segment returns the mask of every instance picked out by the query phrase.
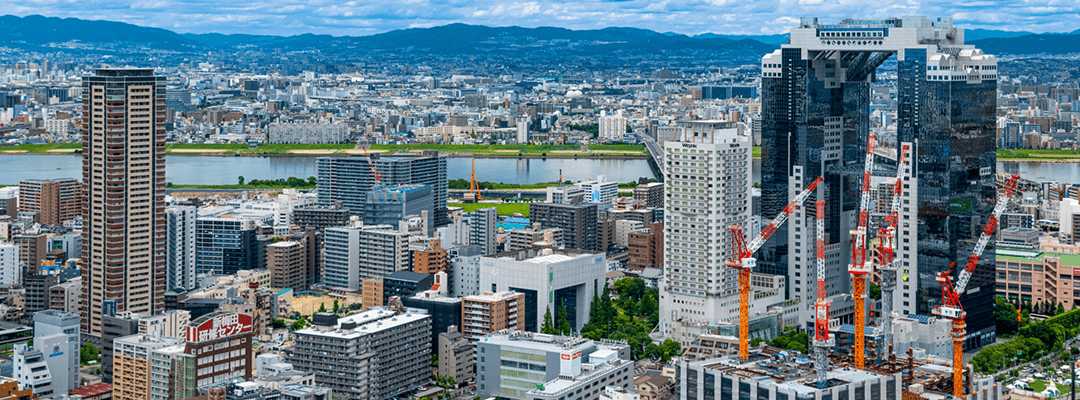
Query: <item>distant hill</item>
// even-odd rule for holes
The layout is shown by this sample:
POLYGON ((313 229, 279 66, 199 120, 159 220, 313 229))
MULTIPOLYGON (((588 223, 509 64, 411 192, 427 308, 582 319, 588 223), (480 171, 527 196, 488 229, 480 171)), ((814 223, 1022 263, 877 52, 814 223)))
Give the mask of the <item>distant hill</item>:
MULTIPOLYGON (((710 33, 691 36, 669 32, 661 33, 644 29, 617 27, 589 30, 575 30, 553 27, 526 28, 518 27, 492 27, 462 24, 452 24, 429 28, 413 28, 360 37, 306 34, 290 36, 229 34, 179 34, 165 29, 144 27, 117 22, 48 17, 37 15, 22 17, 7 15, 0 17, 0 44, 24 47, 70 47, 74 44, 95 45, 106 49, 129 50, 144 46, 180 52, 251 48, 267 51, 317 50, 331 54, 362 54, 370 52, 390 52, 394 54, 494 54, 527 57, 650 55, 656 56, 695 55, 740 62, 756 60, 787 42, 787 35, 727 35, 710 33)), ((966 40, 992 54, 1080 53, 1080 30, 1066 34, 1045 34, 977 29, 968 29, 965 35, 966 40)))
POLYGON ((1048 54, 1058 55, 1080 53, 1080 30, 1065 34, 1054 33, 1042 34, 1032 34, 1014 37, 1002 38, 991 38, 979 40, 967 41, 989 54, 1002 55, 1008 54, 1013 55, 1048 54))

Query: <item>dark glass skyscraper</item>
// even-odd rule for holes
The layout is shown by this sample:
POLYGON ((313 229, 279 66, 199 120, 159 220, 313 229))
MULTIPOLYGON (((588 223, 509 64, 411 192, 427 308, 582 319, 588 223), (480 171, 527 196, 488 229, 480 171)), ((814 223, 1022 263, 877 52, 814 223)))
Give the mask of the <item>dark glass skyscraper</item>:
MULTIPOLYGON (((789 298, 801 297, 806 305, 815 294, 815 269, 814 201, 825 200, 826 280, 828 295, 850 292, 850 230, 856 226, 864 156, 871 131, 869 117, 870 89, 877 67, 892 56, 898 59, 898 141, 911 143, 918 159, 901 210, 898 244, 902 265, 893 304, 897 312, 927 314, 940 300, 940 287, 934 276, 954 261, 963 266, 994 203, 996 60, 963 42, 963 30, 953 26, 950 18, 907 17, 881 20, 843 20, 836 24, 822 24, 815 18, 805 18, 791 32, 789 44, 762 58, 762 217, 773 218, 804 185, 822 176, 824 184, 758 254, 760 272, 787 275, 789 298)), ((993 300, 994 256, 992 247, 987 250, 962 302, 968 312, 969 344, 977 347, 993 341, 993 300)), ((801 318, 810 321, 810 306, 801 318)))

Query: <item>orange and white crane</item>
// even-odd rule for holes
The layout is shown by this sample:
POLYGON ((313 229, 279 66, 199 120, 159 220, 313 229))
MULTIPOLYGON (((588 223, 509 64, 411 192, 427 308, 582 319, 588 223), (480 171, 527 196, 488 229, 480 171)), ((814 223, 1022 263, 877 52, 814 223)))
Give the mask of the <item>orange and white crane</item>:
POLYGON ((872 268, 872 263, 866 259, 866 242, 870 196, 870 180, 874 154, 873 150, 876 139, 876 134, 870 134, 867 141, 867 147, 864 164, 861 198, 857 226, 851 230, 851 263, 848 267, 848 272, 852 275, 853 285, 854 313, 854 327, 855 333, 853 349, 854 363, 857 368, 865 368, 865 313, 866 279, 872 268))
POLYGON ((817 381, 820 388, 825 384, 829 362, 828 355, 834 344, 829 332, 829 310, 831 303, 826 299, 825 266, 824 221, 824 201, 817 201, 816 206, 816 219, 815 223, 817 260, 816 265, 817 291, 815 305, 815 332, 813 346, 814 365, 817 373, 817 381))
MULTIPOLYGON (((909 162, 906 157, 911 145, 904 144, 898 153, 897 174, 889 213, 885 218, 888 226, 879 228, 877 236, 879 240, 878 245, 878 258, 875 267, 882 271, 881 278, 882 300, 880 327, 883 335, 883 346, 887 348, 892 342, 893 333, 892 319, 893 294, 896 287, 896 272, 898 268, 899 261, 894 259, 895 251, 895 236, 903 189, 904 162, 909 162)), ((883 350, 880 354, 885 354, 883 350)))
POLYGON ((472 160, 472 172, 470 178, 470 192, 473 196, 475 201, 483 200, 482 196, 480 192, 480 187, 476 178, 475 169, 475 157, 472 160))
POLYGON ((950 275, 955 264, 951 264, 948 270, 944 271, 937 276, 936 280, 941 283, 942 305, 933 307, 932 314, 950 319, 952 323, 952 330, 950 334, 953 341, 953 396, 963 399, 963 343, 966 338, 966 314, 960 302, 960 297, 964 292, 983 252, 995 230, 1000 216, 1007 206, 1010 197, 1016 186, 1019 175, 1013 175, 1006 184, 1004 190, 998 195, 997 202, 971 254, 968 258, 966 267, 960 271, 954 284, 950 275))
POLYGON ((749 296, 751 285, 751 274, 756 264, 756 259, 752 256, 778 228, 783 225, 790 216, 809 196, 824 179, 819 177, 809 185, 772 220, 769 225, 762 229, 761 233, 748 244, 744 241, 743 229, 741 225, 731 225, 729 228, 731 235, 733 250, 732 259, 726 261, 725 265, 738 270, 739 296, 739 357, 744 360, 749 358, 749 296))

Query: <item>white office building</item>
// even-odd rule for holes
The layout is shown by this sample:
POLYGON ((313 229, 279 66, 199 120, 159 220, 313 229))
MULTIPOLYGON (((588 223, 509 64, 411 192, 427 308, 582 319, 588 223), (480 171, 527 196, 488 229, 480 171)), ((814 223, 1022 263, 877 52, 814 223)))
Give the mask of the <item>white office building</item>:
POLYGON ((723 264, 732 254, 729 226, 736 224, 744 226, 744 232, 751 231, 751 141, 749 129, 743 123, 699 120, 681 122, 675 139, 664 144, 666 180, 664 251, 664 277, 660 284, 660 320, 665 333, 670 334, 674 322, 682 320, 715 323, 732 318, 729 311, 738 309, 738 277, 735 270, 723 264))
POLYGON ((22 267, 20 267, 19 246, 12 243, 0 243, 0 286, 8 286, 21 284, 22 267))
POLYGON ((585 190, 583 187, 576 185, 572 185, 568 186, 562 186, 546 187, 546 202, 556 204, 571 204, 574 197, 582 197, 584 200, 585 190))
POLYGON ((41 349, 52 380, 53 390, 58 394, 65 394, 70 390, 80 387, 79 375, 81 338, 80 333, 81 315, 52 310, 46 310, 34 313, 34 344, 36 348, 41 349))
POLYGON ((46 361, 46 353, 37 348, 29 347, 25 342, 15 344, 12 357, 14 378, 18 381, 22 388, 33 388, 33 394, 41 398, 49 398, 61 394, 61 391, 53 387, 53 379, 46 361))
POLYGON ((516 129, 516 139, 518 144, 528 144, 529 140, 529 119, 525 117, 517 118, 516 129))
POLYGON ((533 249, 510 253, 502 253, 494 257, 481 257, 479 272, 479 290, 487 292, 514 291, 525 294, 525 331, 538 332, 542 324, 545 311, 550 310, 554 321, 557 312, 556 307, 561 304, 566 308, 567 318, 575 331, 580 329, 589 321, 589 306, 595 290, 602 290, 607 270, 607 261, 604 254, 539 251, 533 249))
POLYGON ((575 185, 582 188, 584 193, 584 200, 587 202, 616 205, 618 198, 618 183, 606 181, 606 177, 601 175, 595 180, 584 181, 575 185))
POLYGON ((167 289, 182 288, 186 290, 193 290, 198 288, 196 277, 196 230, 197 208, 192 206, 171 206, 166 208, 166 232, 167 236, 166 259, 167 289))

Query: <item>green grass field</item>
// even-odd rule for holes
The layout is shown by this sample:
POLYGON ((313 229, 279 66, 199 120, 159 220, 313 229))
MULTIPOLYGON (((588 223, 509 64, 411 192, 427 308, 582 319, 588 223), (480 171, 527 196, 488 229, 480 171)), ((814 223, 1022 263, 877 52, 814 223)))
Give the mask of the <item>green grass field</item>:
POLYGON ((997 158, 1000 160, 1013 160, 1036 161, 1042 160, 1053 161, 1080 161, 1080 152, 1072 150, 1056 149, 997 149, 997 158))
MULTIPOLYGON (((1033 380, 1028 386, 1033 390, 1031 391, 1040 392, 1046 389, 1050 382, 1039 380, 1033 380)), ((1057 387, 1060 394, 1070 393, 1070 386, 1058 384, 1057 387)))
POLYGON ((463 203, 448 203, 448 206, 453 207, 463 207, 465 212, 472 212, 478 209, 495 207, 499 215, 512 215, 515 213, 519 213, 526 217, 529 217, 529 203, 471 203, 467 204, 463 203))
POLYGON ((82 149, 82 143, 51 143, 53 144, 30 145, 8 146, 0 147, 0 153, 6 152, 29 153, 48 153, 48 150, 59 150, 82 149))
POLYGON ((752 157, 756 158, 760 158, 762 153, 761 152, 761 147, 757 146, 752 148, 752 157))

